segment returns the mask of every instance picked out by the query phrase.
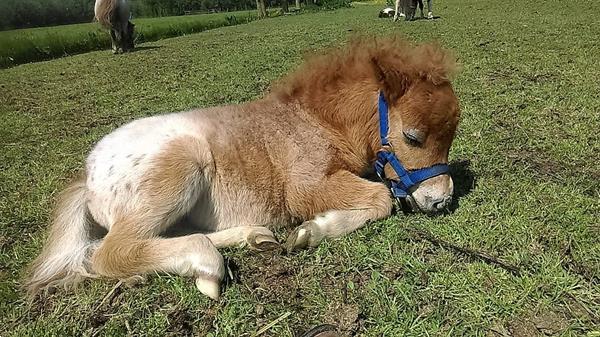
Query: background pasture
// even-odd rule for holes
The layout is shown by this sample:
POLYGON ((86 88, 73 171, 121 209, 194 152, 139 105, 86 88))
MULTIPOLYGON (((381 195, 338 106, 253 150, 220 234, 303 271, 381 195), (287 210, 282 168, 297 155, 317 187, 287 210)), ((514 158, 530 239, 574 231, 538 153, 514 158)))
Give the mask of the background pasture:
MULTIPOLYGON (((110 38, 107 30, 101 27, 97 22, 58 26, 0 31, 0 69, 23 63, 44 60, 97 50, 109 49, 111 45, 110 38)), ((135 43, 154 41, 165 38, 201 32, 210 29, 250 22, 257 18, 256 11, 240 11, 211 14, 192 15, 156 18, 140 18, 133 20, 135 24, 135 43)), ((278 11, 270 10, 269 15, 278 15, 278 11)))
MULTIPOLYGON (((600 27, 597 23, 600 3, 581 0, 567 1, 551 0, 531 6, 516 0, 440 0, 434 5, 439 21, 394 22, 376 18, 381 6, 362 5, 349 9, 264 20, 141 45, 138 52, 113 56, 106 50, 0 70, 0 336, 48 335, 249 336, 276 319, 264 336, 292 336, 316 323, 333 322, 350 334, 373 336, 598 336, 600 332, 600 184, 600 102, 599 79, 600 27), (456 211, 441 217, 399 214, 338 240, 328 240, 317 249, 287 256, 278 252, 255 254, 239 248, 223 251, 237 277, 228 284, 219 303, 199 295, 190 279, 153 274, 144 285, 114 287, 114 281, 87 282, 75 293, 56 291, 28 305, 17 288, 24 268, 39 250, 55 194, 75 175, 91 146, 105 134, 133 118, 212 105, 242 102, 260 97, 273 81, 301 62, 303 54, 342 43, 355 33, 387 34, 400 32, 415 41, 437 40, 457 53, 464 68, 453 83, 462 105, 462 120, 451 155, 457 192, 456 211), (519 268, 518 274, 430 243, 419 232, 430 231, 436 238, 489 253, 519 268)), ((290 229, 282 228, 276 234, 283 240, 290 229)))

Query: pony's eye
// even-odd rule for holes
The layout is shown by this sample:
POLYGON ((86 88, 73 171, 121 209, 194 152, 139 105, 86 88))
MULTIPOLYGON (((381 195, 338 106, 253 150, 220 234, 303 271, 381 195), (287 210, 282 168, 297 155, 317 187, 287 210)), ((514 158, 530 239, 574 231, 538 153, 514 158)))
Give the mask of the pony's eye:
POLYGON ((420 132, 417 130, 404 130, 403 133, 405 140, 409 145, 414 146, 420 146, 422 143, 422 138, 420 132))

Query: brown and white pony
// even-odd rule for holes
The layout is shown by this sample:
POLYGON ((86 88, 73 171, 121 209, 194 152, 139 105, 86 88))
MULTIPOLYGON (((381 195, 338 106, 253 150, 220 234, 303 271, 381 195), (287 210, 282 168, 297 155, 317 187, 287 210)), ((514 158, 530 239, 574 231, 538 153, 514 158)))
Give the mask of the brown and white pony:
MULTIPOLYGON (((396 38, 363 38, 308 60, 298 70, 277 83, 265 98, 243 104, 200 109, 139 119, 120 127, 99 141, 88 156, 84 175, 64 191, 60 197, 45 247, 33 264, 27 285, 31 294, 47 286, 69 285, 82 277, 124 278, 159 271, 194 277, 198 290, 212 298, 219 297, 219 285, 224 273, 223 259, 217 248, 244 245, 259 250, 278 248, 277 240, 269 229, 281 225, 296 225, 285 245, 291 250, 317 246, 324 238, 335 238, 359 229, 370 221, 389 217, 394 202, 386 185, 365 179, 372 174, 376 154, 381 147, 378 130, 378 97, 381 90, 389 105, 389 138, 400 161, 409 170, 446 162, 459 119, 459 106, 448 77, 456 65, 453 57, 436 45, 426 44, 415 46, 396 38), (182 223, 195 227, 195 234, 175 237, 162 236, 170 227, 182 223), (93 239, 89 231, 95 226, 101 226, 107 234, 103 238, 93 239)), ((446 173, 425 181, 412 190, 413 206, 421 212, 434 212, 448 205, 454 188, 451 178, 446 173)), ((387 166, 387 177, 398 178, 387 166)))
POLYGON ((129 21, 130 13, 130 8, 127 0, 96 0, 94 9, 95 15, 95 19, 105 28, 109 29, 111 38, 113 53, 125 52, 133 50, 134 46, 134 24, 129 21))

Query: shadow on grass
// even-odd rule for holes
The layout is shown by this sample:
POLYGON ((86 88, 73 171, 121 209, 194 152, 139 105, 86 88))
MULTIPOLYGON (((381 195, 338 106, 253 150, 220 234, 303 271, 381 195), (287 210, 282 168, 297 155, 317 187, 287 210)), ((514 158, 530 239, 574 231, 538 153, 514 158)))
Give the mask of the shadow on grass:
POLYGON ((459 160, 450 163, 450 174, 452 178, 454 185, 454 190, 453 199, 449 209, 450 212, 454 212, 459 206, 461 198, 467 195, 475 188, 476 184, 475 177, 473 173, 470 169, 470 160, 459 160))
POLYGON ((423 21, 431 21, 441 19, 441 16, 433 16, 431 19, 426 17, 416 16, 412 19, 408 20, 401 20, 404 21, 409 22, 425 20, 423 21))

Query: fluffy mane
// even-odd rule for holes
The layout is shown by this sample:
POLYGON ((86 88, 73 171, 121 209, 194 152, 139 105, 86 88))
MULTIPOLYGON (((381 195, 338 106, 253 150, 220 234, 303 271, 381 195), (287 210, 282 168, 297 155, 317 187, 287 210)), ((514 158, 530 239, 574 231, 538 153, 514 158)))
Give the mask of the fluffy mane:
POLYGON ((328 49, 323 54, 310 56, 298 69, 282 79, 275 84, 272 92, 284 101, 299 100, 313 100, 324 95, 336 92, 350 83, 377 84, 383 80, 378 68, 400 75, 407 85, 418 79, 425 79, 437 84, 448 82, 453 73, 457 70, 456 58, 449 52, 443 49, 436 43, 423 44, 414 46, 399 35, 385 38, 363 37, 354 38, 346 46, 328 49))

